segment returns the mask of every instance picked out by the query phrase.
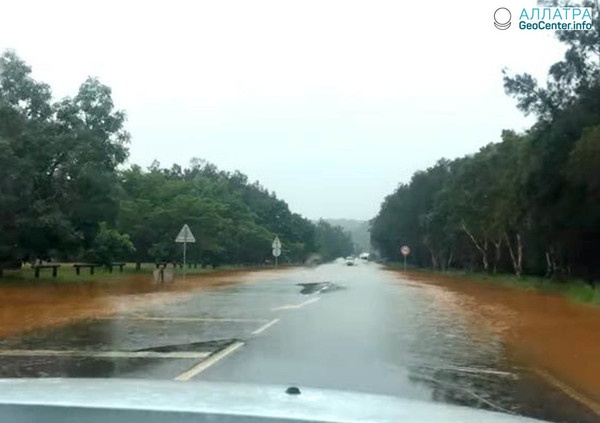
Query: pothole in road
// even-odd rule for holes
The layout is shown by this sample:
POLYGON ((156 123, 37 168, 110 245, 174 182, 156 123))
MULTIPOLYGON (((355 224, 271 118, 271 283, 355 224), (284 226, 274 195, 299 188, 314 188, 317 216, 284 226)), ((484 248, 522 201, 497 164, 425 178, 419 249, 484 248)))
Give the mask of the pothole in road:
POLYGON ((302 283, 296 284, 302 287, 300 293, 305 295, 317 293, 322 293, 334 291, 344 289, 343 287, 331 282, 316 282, 312 283, 302 283))
POLYGON ((218 339, 220 340, 215 340, 191 343, 171 345, 157 347, 153 347, 137 350, 140 352, 160 352, 164 353, 173 352, 216 352, 229 346, 238 341, 237 339, 218 339))

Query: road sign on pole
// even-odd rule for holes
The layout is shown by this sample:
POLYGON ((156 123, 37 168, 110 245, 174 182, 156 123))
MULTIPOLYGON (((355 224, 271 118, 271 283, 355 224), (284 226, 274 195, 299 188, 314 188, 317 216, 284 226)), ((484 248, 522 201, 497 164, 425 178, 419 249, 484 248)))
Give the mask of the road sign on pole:
POLYGON ((186 255, 187 243, 195 243, 196 240, 188 225, 184 224, 180 231, 175 240, 176 243, 183 243, 183 269, 184 275, 186 272, 186 255))
POLYGON ((281 255, 281 251, 282 245, 278 237, 279 236, 276 236, 272 244, 272 253, 275 258, 275 266, 277 266, 278 262, 278 257, 281 255))
POLYGON ((403 245, 400 250, 401 254, 403 255, 404 261, 404 271, 406 271, 406 257, 411 253, 411 249, 407 245, 403 245))

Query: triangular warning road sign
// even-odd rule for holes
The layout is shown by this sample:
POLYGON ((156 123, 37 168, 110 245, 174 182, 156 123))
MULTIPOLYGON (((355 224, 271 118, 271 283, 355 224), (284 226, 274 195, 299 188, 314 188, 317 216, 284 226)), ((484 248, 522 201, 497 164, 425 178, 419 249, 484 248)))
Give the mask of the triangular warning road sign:
POLYGON ((175 242, 182 243, 192 243, 196 242, 195 238, 187 224, 184 224, 180 231, 175 240, 175 242))

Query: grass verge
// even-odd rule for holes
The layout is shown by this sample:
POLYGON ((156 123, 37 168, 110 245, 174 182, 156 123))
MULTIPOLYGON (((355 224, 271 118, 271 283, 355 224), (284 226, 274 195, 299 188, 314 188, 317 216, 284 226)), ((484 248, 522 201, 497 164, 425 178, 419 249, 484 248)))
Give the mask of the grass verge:
MULTIPOLYGON (((101 267, 94 268, 94 274, 91 276, 89 268, 82 268, 78 276, 73 267, 73 263, 57 263, 62 266, 58 269, 57 278, 52 277, 52 269, 41 269, 39 278, 35 278, 34 271, 28 264, 19 269, 9 270, 5 269, 2 278, 0 278, 0 284, 5 285, 41 284, 52 283, 73 283, 104 282, 117 281, 125 277, 133 275, 151 275, 156 268, 153 263, 142 263, 140 270, 136 270, 135 263, 127 263, 122 272, 116 267, 111 274, 108 269, 101 267)), ((179 267, 174 269, 174 275, 182 275, 185 269, 185 275, 196 275, 231 270, 242 270, 263 269, 267 266, 248 266, 224 265, 216 268, 209 267, 203 268, 201 266, 183 269, 179 267)))
MULTIPOLYGON (((549 279, 544 277, 526 275, 519 278, 511 274, 491 274, 472 272, 461 270, 447 270, 443 271, 411 267, 407 269, 410 273, 431 274, 446 276, 453 280, 467 279, 475 281, 481 281, 496 285, 555 293, 563 295, 575 301, 600 306, 600 289, 596 283, 596 289, 582 279, 574 278, 549 279)), ((387 267, 394 270, 402 270, 404 266, 400 263, 391 263, 387 267)))

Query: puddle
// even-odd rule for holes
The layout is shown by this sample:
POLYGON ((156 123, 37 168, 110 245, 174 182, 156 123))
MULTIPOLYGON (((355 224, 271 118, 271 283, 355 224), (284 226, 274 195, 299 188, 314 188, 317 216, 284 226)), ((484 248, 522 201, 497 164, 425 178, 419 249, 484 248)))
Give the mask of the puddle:
POLYGON ((66 357, 10 357, 0 361, 0 377, 6 378, 113 378, 173 379, 173 375, 180 374, 196 364, 199 359, 173 359, 151 358, 110 358, 66 357))
POLYGON ((296 284, 302 287, 300 293, 306 295, 329 292, 344 289, 343 287, 331 282, 316 282, 312 283, 302 283, 296 284))
POLYGON ((237 339, 221 339, 219 340, 215 340, 182 344, 154 347, 136 350, 142 352, 159 352, 163 353, 172 352, 202 352, 206 351, 215 353, 238 341, 237 339))

